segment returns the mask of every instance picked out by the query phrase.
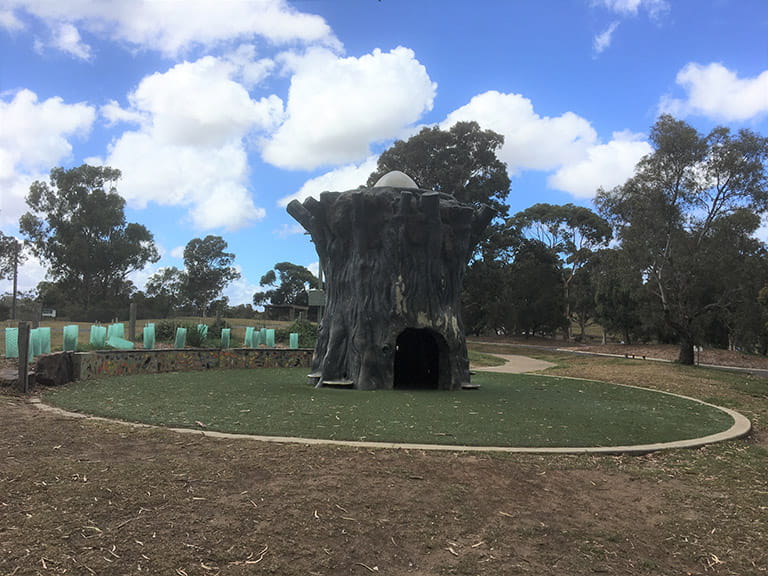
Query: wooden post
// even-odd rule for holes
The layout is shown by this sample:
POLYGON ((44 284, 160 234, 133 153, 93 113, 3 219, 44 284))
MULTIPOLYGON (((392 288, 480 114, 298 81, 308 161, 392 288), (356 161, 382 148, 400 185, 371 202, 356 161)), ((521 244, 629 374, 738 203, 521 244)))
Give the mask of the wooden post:
POLYGON ((18 284, 18 270, 20 249, 20 245, 14 246, 13 259, 13 277, 12 300, 11 320, 16 320, 18 284))
POLYGON ((30 325, 26 322, 20 322, 18 326, 18 365, 19 373, 17 386, 19 391, 25 394, 28 393, 28 359, 30 339, 30 325))
POLYGON ((136 323, 137 311, 137 307, 136 303, 131 303, 129 310, 129 330, 128 339, 133 342, 136 338, 135 337, 136 323))

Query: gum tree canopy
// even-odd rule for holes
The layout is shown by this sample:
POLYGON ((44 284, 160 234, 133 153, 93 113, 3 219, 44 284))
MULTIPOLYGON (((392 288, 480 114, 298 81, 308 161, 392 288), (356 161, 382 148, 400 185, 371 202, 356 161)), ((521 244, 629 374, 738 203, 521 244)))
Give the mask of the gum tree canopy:
POLYGON ((149 262, 156 262, 159 258, 152 235, 143 225, 126 222, 124 213, 125 201, 116 191, 115 184, 121 175, 119 170, 108 167, 98 167, 85 164, 72 169, 56 168, 51 170, 49 182, 36 181, 31 186, 26 200, 30 210, 20 218, 20 230, 28 239, 33 253, 48 264, 48 272, 57 286, 65 292, 70 300, 76 302, 88 310, 91 306, 125 294, 128 274, 141 269, 149 262))
POLYGON ((221 236, 209 235, 202 239, 196 238, 188 242, 184 250, 184 262, 185 266, 184 281, 184 293, 191 305, 201 314, 204 318, 212 301, 219 297, 226 286, 232 281, 238 279, 241 275, 233 265, 235 255, 226 251, 228 244, 221 236))
POLYGON ((288 262, 280 262, 260 278, 260 287, 269 287, 268 290, 256 292, 253 297, 253 303, 258 306, 268 302, 274 305, 295 305, 306 306, 308 302, 307 286, 314 288, 319 288, 319 279, 309 270, 305 267, 288 262))
POLYGON ((514 215, 507 223, 526 237, 538 240, 552 252, 560 261, 560 272, 564 293, 564 313, 567 320, 566 336, 570 337, 570 321, 572 317, 572 287, 576 284, 575 279, 582 276, 582 270, 596 249, 607 246, 613 235, 610 224, 590 209, 572 204, 558 205, 538 203, 514 215))
POLYGON ((420 188, 452 195, 457 201, 475 206, 487 205, 501 218, 507 213, 506 199, 509 192, 510 183, 505 164, 495 155, 504 143, 504 136, 489 130, 482 130, 477 122, 457 122, 448 130, 428 126, 406 141, 397 141, 379 157, 377 169, 368 179, 367 186, 371 187, 384 175, 394 170, 401 171, 411 177, 420 188))
POLYGON ((12 236, 7 236, 0 230, 0 279, 11 279, 13 285, 12 292, 11 319, 16 319, 17 300, 18 292, 18 272, 19 266, 25 262, 26 257, 22 243, 12 236))
MULTIPOLYGON (((722 244, 723 228, 735 230, 736 223, 743 227, 748 220, 739 215, 744 212, 761 213, 768 207, 768 182, 765 166, 768 155, 768 139, 744 128, 734 135, 727 127, 717 127, 706 135, 699 134, 691 125, 663 114, 650 131, 654 151, 639 162, 632 177, 626 183, 611 190, 600 190, 597 199, 598 208, 615 226, 622 247, 634 267, 652 286, 663 311, 665 323, 677 334, 680 344, 679 362, 693 365, 695 342, 701 319, 706 312, 719 304, 720 297, 731 288, 735 271, 714 270, 724 250, 735 248, 722 244), (704 289, 711 281, 716 275, 722 280, 721 287, 704 289)), ((748 233, 753 233, 760 219, 752 219, 748 233)), ((732 268, 736 265, 738 254, 728 259, 732 268)))

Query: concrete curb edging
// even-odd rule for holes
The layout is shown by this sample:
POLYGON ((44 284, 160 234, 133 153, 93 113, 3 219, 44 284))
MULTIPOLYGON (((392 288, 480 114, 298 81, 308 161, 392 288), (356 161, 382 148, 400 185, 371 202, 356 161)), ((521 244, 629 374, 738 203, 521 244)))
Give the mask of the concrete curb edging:
POLYGON ((179 433, 226 439, 245 439, 266 442, 357 447, 364 448, 436 451, 510 453, 533 454, 621 454, 636 455, 662 450, 681 448, 693 448, 743 437, 751 431, 751 422, 738 412, 701 401, 696 399, 661 391, 655 391, 679 397, 721 410, 733 418, 734 424, 728 430, 703 437, 670 442, 628 446, 570 447, 512 447, 447 445, 336 440, 293 437, 283 437, 228 433, 184 428, 173 428, 106 418, 69 411, 45 404, 38 398, 32 398, 28 401, 38 409, 66 417, 87 419, 95 421, 121 424, 137 428, 163 429, 179 433))

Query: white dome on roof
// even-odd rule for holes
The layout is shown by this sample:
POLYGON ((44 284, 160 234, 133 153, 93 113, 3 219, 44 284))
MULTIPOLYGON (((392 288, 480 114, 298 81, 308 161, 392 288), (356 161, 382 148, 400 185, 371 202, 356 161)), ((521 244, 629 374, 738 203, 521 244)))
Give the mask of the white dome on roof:
POLYGON ((402 172, 395 170, 396 171, 391 171, 384 175, 374 184, 373 188, 383 187, 404 188, 418 188, 417 184, 409 176, 402 172))

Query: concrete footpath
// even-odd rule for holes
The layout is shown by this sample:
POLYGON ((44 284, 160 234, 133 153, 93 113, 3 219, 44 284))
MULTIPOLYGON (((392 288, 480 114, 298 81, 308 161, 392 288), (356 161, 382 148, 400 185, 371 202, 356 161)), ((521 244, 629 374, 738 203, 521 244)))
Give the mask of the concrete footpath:
POLYGON ((495 353, 491 355, 505 359, 505 365, 472 368, 475 371, 484 371, 504 373, 522 373, 535 372, 549 368, 554 367, 555 364, 545 361, 518 355, 498 354, 495 353))

